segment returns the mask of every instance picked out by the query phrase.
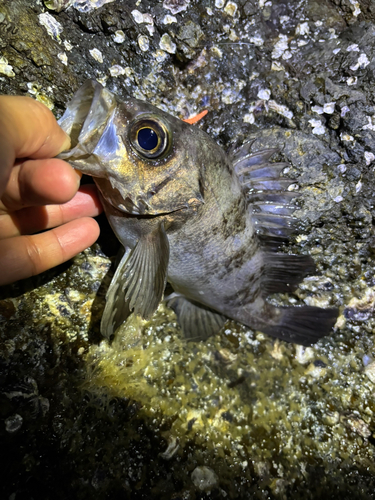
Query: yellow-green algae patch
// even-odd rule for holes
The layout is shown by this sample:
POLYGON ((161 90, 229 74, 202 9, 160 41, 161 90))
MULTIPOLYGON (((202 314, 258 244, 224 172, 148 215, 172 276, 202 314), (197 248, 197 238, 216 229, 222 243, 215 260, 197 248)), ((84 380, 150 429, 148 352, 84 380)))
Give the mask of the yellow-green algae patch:
POLYGON ((86 385, 94 392, 137 401, 142 405, 141 413, 151 422, 155 430, 165 429, 163 435, 170 442, 179 444, 178 455, 189 442, 209 451, 213 461, 224 457, 228 464, 246 469, 251 461, 258 475, 263 476, 265 471, 290 482, 317 461, 343 463, 349 459, 375 473, 373 458, 373 447, 368 440, 372 435, 375 386, 365 374, 361 360, 364 347, 361 343, 349 353, 343 346, 319 345, 304 352, 302 348, 272 339, 260 333, 254 334, 245 328, 229 322, 221 333, 205 342, 184 342, 173 312, 162 305, 150 322, 142 321, 132 316, 110 344, 104 340, 99 346, 90 346, 86 360, 88 369, 86 385))

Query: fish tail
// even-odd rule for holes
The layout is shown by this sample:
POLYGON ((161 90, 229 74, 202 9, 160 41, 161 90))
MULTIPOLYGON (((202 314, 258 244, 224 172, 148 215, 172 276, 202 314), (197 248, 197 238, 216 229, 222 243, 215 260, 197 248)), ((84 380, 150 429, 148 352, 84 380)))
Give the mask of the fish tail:
POLYGON ((338 314, 338 309, 334 308, 328 309, 324 309, 312 306, 277 308, 270 306, 273 310, 271 316, 272 324, 268 324, 259 329, 264 333, 283 340, 307 346, 316 343, 320 338, 329 335, 336 321, 338 314))

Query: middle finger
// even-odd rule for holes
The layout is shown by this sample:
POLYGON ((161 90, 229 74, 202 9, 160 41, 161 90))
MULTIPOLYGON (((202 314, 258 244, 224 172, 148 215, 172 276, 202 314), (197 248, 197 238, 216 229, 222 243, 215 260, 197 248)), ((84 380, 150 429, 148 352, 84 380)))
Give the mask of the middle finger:
POLYGON ((67 162, 54 158, 49 159, 27 160, 12 169, 11 175, 5 191, 0 202, 0 213, 11 212, 26 207, 65 203, 73 197, 79 186, 81 174, 73 169, 67 162))
POLYGON ((86 217, 96 217, 102 210, 95 185, 86 185, 81 187, 73 199, 66 203, 61 205, 49 205, 41 207, 31 207, 22 209, 8 214, 0 215, 0 239, 8 238, 20 235, 31 234, 47 229, 58 226, 77 218, 86 217))

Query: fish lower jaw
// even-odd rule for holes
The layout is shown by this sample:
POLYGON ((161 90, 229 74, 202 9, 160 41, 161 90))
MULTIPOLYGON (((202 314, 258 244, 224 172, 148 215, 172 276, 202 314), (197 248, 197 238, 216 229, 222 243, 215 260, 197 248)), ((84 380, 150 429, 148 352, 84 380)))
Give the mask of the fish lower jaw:
POLYGON ((124 206, 126 205, 121 204, 114 206, 112 205, 115 209, 127 216, 139 218, 144 219, 153 219, 159 217, 167 216, 174 213, 184 210, 186 210, 185 208, 181 208, 167 212, 160 212, 152 214, 142 213, 136 209, 131 211, 124 206))

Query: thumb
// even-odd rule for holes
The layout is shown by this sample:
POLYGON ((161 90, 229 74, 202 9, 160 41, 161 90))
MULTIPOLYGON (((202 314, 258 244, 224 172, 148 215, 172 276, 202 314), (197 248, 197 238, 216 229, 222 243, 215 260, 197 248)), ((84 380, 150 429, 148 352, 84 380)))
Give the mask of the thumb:
POLYGON ((70 140, 66 133, 60 128, 52 112, 43 104, 28 97, 14 96, 0 96, 0 134, 8 138, 10 142, 8 146, 14 149, 15 158, 48 158, 53 157, 60 153, 63 149, 68 149, 70 144, 70 140))
POLYGON ((0 96, 0 197, 5 188, 9 178, 10 172, 16 158, 51 158, 70 146, 70 140, 66 133, 59 127, 53 114, 45 105, 28 97, 14 96, 0 96))

